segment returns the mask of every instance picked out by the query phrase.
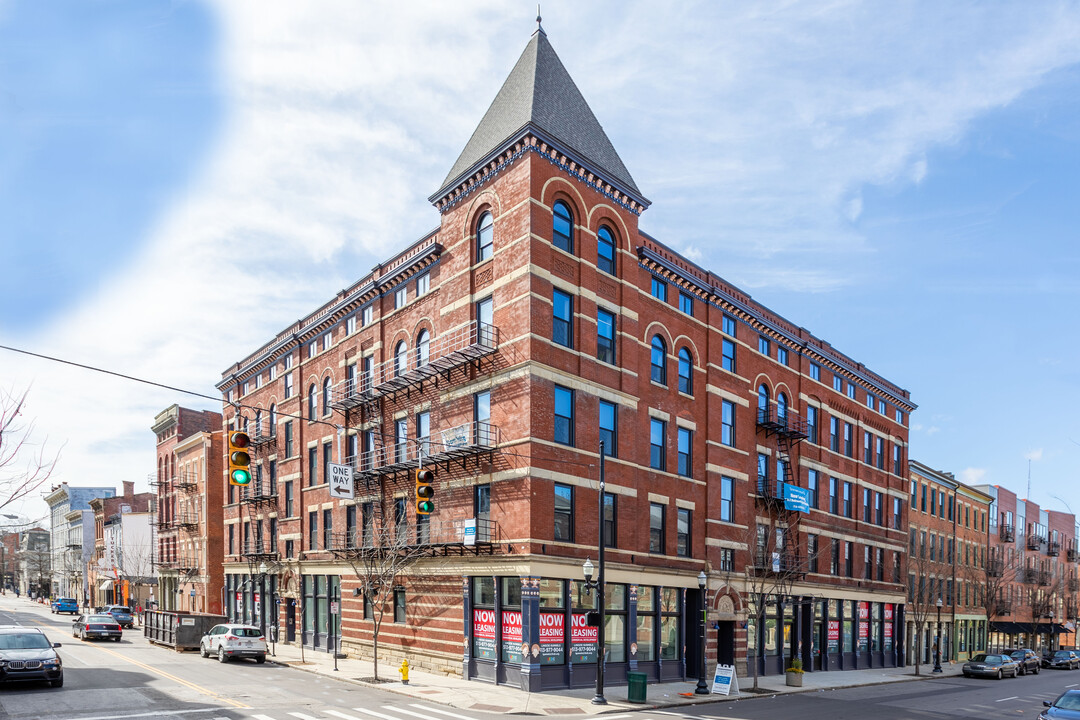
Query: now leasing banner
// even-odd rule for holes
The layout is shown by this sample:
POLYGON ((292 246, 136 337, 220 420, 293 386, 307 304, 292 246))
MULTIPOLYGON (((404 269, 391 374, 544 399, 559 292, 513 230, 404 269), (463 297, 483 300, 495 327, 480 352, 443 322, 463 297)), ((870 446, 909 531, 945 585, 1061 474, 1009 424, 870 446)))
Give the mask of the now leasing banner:
POLYGON ((572 624, 571 633, 571 663, 595 663, 597 659, 598 635, 599 628, 587 626, 587 615, 583 613, 574 613, 571 617, 572 624))
POLYGON ((540 664, 563 664, 565 654, 565 622, 563 613, 541 613, 539 617, 540 624, 539 633, 540 664))
POLYGON ((495 611, 491 609, 474 609, 473 627, 472 631, 473 645, 472 653, 474 657, 494 660, 496 656, 496 624, 495 611))
POLYGON ((522 663, 522 616, 520 611, 502 611, 502 661, 510 663, 522 663))

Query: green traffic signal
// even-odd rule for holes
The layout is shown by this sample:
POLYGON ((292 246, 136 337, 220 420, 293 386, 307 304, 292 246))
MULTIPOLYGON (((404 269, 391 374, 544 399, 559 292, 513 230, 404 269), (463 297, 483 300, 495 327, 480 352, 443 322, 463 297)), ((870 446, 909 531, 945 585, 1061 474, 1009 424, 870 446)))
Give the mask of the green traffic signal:
POLYGON ((417 509, 419 513, 426 514, 430 514, 434 509, 434 503, 428 500, 424 500, 417 503, 417 509))
POLYGON ((250 483, 251 475, 248 470, 237 468, 232 471, 231 476, 231 483, 237 485, 246 485, 250 483))

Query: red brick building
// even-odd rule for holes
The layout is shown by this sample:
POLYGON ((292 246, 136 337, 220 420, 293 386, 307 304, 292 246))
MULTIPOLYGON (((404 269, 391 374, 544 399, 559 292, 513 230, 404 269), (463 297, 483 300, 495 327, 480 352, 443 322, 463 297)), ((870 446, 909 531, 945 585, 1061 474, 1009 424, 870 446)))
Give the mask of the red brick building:
POLYGON ((158 414, 152 427, 157 443, 157 470, 152 480, 157 502, 157 556, 156 561, 158 588, 155 598, 158 609, 221 613, 222 583, 223 532, 221 520, 223 463, 221 414, 213 411, 198 411, 173 405, 158 414))
POLYGON ((995 574, 987 582, 987 589, 993 598, 989 646, 993 649, 1024 647, 1040 650, 1074 647, 1080 585, 1078 578, 1078 563, 1080 557, 1075 516, 1069 513, 1043 510, 1032 501, 1019 498, 1011 490, 998 486, 980 486, 981 490, 995 498, 991 508, 990 549, 995 574))
POLYGON ((618 683, 633 669, 660 680, 693 676, 700 671, 701 572, 708 582, 708 662, 755 662, 761 672, 781 672, 788 657, 801 657, 808 669, 886 666, 902 661, 908 417, 914 407, 907 392, 638 229, 646 201, 542 31, 537 31, 432 201, 440 214, 439 226, 223 373, 226 427, 246 428, 253 439, 255 481, 225 494, 226 597, 230 616, 282 628, 280 639, 370 656, 374 609, 364 591, 365 564, 396 540, 427 552, 397 576, 380 633, 380 657, 529 689, 590 685, 594 680, 597 635, 581 625, 595 601, 584 586, 582 564, 605 543, 607 678, 618 683), (421 464, 436 472, 435 513, 417 515, 411 472, 421 464), (349 464, 355 481, 356 500, 334 499, 327 481, 331 464, 349 464), (601 441, 604 445, 604 494, 600 495, 601 441))

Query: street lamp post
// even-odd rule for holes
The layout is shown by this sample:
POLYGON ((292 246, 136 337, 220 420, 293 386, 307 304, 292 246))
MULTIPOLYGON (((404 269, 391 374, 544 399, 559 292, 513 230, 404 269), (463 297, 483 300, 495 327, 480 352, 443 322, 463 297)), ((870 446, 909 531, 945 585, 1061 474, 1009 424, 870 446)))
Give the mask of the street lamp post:
POLYGON ((707 577, 702 569, 697 577, 699 586, 702 606, 700 637, 700 661, 698 681, 694 693, 698 695, 708 695, 709 691, 706 681, 706 631, 707 609, 707 592, 706 587, 707 581, 707 577))
POLYGON ((937 614, 937 623, 936 636, 934 665, 932 673, 942 673, 943 671, 941 664, 941 618, 942 600, 939 596, 936 602, 937 614))
POLYGON ((604 695, 604 670, 606 643, 605 632, 605 612, 606 608, 605 593, 604 503, 605 499, 605 489, 604 442, 600 440, 599 447, 598 539, 598 576, 596 582, 592 581, 593 566, 588 557, 583 565, 586 590, 596 589, 598 609, 598 635, 595 697, 591 700, 593 704, 606 705, 607 701, 604 695))

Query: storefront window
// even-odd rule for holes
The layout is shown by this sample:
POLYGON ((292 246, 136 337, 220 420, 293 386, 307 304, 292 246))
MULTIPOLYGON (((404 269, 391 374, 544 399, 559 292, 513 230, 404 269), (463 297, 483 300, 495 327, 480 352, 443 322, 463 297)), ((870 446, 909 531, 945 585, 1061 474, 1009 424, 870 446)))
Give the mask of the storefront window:
POLYGON ((517 577, 503 577, 501 581, 502 596, 503 600, 500 619, 501 625, 501 657, 503 662, 517 664, 522 662, 521 650, 522 644, 521 584, 521 579, 517 577))
POLYGON ((884 604, 884 648, 886 652, 892 651, 893 647, 894 619, 894 606, 891 604, 884 604))
POLYGON ((637 660, 646 662, 656 660, 656 602, 655 598, 656 590, 653 586, 639 586, 637 600, 637 660))
POLYGON ((655 588, 651 586, 640 586, 638 591, 637 606, 637 611, 639 614, 644 613, 654 613, 656 609, 655 596, 655 588))
POLYGON ((608 615, 605 619, 606 626, 605 631, 605 639, 607 655, 607 662, 626 662, 625 621, 625 615, 608 615))
POLYGON ((622 584, 605 583, 605 609, 608 611, 626 611, 626 586, 622 584))
POLYGON ((828 616, 827 625, 827 653, 839 653, 840 649, 840 631, 839 604, 837 600, 827 600, 827 607, 828 616))
POLYGON ((472 604, 475 606, 487 606, 494 607, 495 597, 495 582, 493 577, 474 577, 472 589, 472 604))
POLYGON ((597 594, 588 590, 583 581, 571 581, 571 604, 574 609, 597 609, 597 594))
POLYGON ((661 613, 660 624, 660 657, 664 660, 678 659, 681 655, 680 629, 682 589, 678 588, 662 588, 660 594, 660 609, 661 613))
POLYGON ((754 653, 757 647, 757 608, 756 604, 751 602, 747 606, 747 645, 748 651, 754 653))
POLYGON ((881 651, 881 603, 872 603, 871 608, 871 625, 870 632, 871 644, 871 649, 876 652, 881 651))
POLYGON ((843 652, 853 652, 854 648, 853 624, 854 608, 854 601, 842 601, 843 620, 842 625, 843 652))
POLYGON ((563 609, 564 605, 563 601, 565 581, 554 579, 541 579, 539 582, 539 608, 563 609))
POLYGON ((595 593, 587 594, 583 581, 571 581, 571 600, 572 612, 571 617, 570 662, 577 664, 595 663, 597 658, 598 638, 598 628, 587 626, 587 611, 595 609, 597 605, 595 593))

